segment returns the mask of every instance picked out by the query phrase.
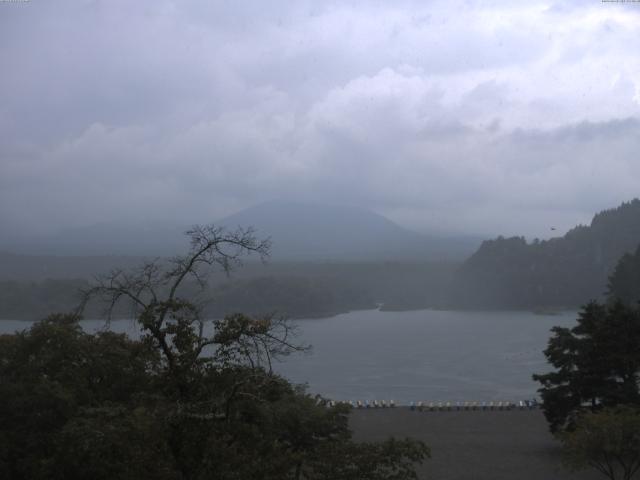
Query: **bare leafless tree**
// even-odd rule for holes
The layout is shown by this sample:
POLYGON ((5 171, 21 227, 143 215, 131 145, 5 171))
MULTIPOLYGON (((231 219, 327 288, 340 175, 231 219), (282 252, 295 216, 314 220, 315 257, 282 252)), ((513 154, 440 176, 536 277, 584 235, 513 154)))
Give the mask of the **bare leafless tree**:
POLYGON ((116 270, 96 278, 94 284, 82 292, 82 300, 79 308, 80 314, 90 300, 98 300, 106 305, 106 316, 110 319, 116 307, 123 302, 128 303, 141 327, 163 354, 170 369, 191 368, 206 347, 216 344, 218 349, 217 360, 222 363, 222 358, 256 368, 260 367, 271 371, 272 359, 306 348, 290 342, 295 330, 288 322, 272 315, 257 319, 242 315, 236 315, 214 322, 215 336, 209 337, 204 336, 201 310, 194 302, 180 297, 180 289, 188 279, 194 281, 201 292, 205 290, 208 275, 217 267, 227 274, 240 264, 245 256, 255 254, 263 261, 269 256, 270 240, 258 240, 253 229, 240 228, 230 233, 223 228, 211 225, 194 227, 186 233, 190 239, 190 250, 184 255, 176 256, 168 260, 158 259, 151 260, 132 270, 116 270))
MULTIPOLYGON (((169 304, 177 299, 180 287, 189 279, 194 280, 201 290, 205 288, 207 279, 213 267, 218 267, 228 275, 234 267, 241 265, 243 257, 253 254, 258 255, 263 262, 270 255, 271 239, 257 240, 253 228, 242 228, 229 232, 222 227, 211 225, 202 226, 196 225, 185 233, 190 239, 190 249, 186 254, 173 257, 167 260, 158 258, 144 263, 136 269, 131 270, 117 269, 96 278, 93 285, 82 292, 80 311, 83 311, 89 301, 96 299, 106 303, 106 316, 110 319, 117 304, 122 301, 128 302, 133 309, 135 314, 161 303, 169 304)), ((160 321, 164 320, 169 308, 160 313, 160 321)))

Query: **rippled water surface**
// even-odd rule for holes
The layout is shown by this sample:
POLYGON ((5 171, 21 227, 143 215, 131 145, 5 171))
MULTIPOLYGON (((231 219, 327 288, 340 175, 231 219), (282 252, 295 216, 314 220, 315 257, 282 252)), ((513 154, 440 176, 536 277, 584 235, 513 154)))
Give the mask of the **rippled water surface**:
MULTIPOLYGON (((298 321, 300 341, 314 345, 311 353, 292 356, 276 366, 278 371, 297 383, 308 383, 311 391, 337 399, 391 399, 405 403, 411 401, 470 401, 515 400, 535 397, 538 385, 531 380, 531 374, 549 370, 542 352, 548 340, 550 328, 555 325, 571 326, 575 324, 576 312, 568 312, 551 316, 538 315, 527 312, 470 312, 425 310, 405 312, 384 312, 368 310, 348 313, 329 318, 298 321)), ((112 322, 111 329, 136 335, 137 329, 132 321, 121 320, 112 322)), ((28 322, 0 321, 0 331, 9 332, 28 327, 28 322)), ((94 331, 105 326, 103 321, 89 320, 82 323, 87 331, 94 331)))
POLYGON ((513 400, 535 396, 538 385, 531 380, 532 373, 541 373, 549 369, 542 351, 546 346, 552 325, 568 326, 575 324, 575 311, 547 317, 527 312, 471 312, 422 310, 406 312, 359 311, 320 320, 300 321, 301 337, 313 344, 313 354, 289 359, 279 370, 296 382, 308 381, 312 390, 340 399, 391 398, 405 402, 413 400, 456 401, 513 400))

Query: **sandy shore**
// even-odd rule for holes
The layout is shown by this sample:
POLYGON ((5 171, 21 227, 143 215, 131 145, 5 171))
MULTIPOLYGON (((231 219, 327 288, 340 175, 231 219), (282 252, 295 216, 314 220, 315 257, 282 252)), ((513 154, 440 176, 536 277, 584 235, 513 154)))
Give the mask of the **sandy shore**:
POLYGON ((354 410, 350 422, 357 440, 382 440, 391 435, 400 438, 409 436, 425 441, 431 448, 432 458, 419 468, 420 479, 449 480, 597 480, 602 475, 594 471, 570 472, 562 465, 559 444, 548 431, 546 422, 541 411, 473 411, 427 412, 412 411, 408 408, 354 410))

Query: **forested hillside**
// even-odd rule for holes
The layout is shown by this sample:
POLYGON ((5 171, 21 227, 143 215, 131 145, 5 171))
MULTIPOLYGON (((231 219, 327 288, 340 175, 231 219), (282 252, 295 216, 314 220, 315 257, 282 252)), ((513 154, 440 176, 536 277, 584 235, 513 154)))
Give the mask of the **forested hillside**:
MULTIPOLYGON (((218 272, 213 272, 207 289, 198 300, 188 286, 184 296, 200 302, 206 316, 220 318, 226 314, 240 311, 253 314, 274 313, 292 318, 320 317, 353 310, 375 308, 379 303, 387 310, 405 310, 432 307, 441 307, 446 303, 447 287, 458 264, 446 262, 334 262, 278 262, 268 263, 248 262, 230 277, 218 272)), ((73 264, 73 257, 62 257, 46 264, 61 267, 56 269, 39 269, 35 266, 47 257, 17 257, 35 273, 31 278, 17 277, 21 280, 0 279, 0 319, 17 319, 34 320, 43 318, 53 311, 71 311, 78 305, 78 289, 87 288, 94 274, 107 273, 112 269, 94 270, 92 275, 82 275, 91 265, 89 257, 78 265, 73 264), (59 274, 56 278, 41 278, 48 271, 59 274), (63 268, 65 258, 69 258, 69 268, 63 268)), ((86 318, 97 318, 103 313, 103 307, 91 304, 85 313, 86 318)), ((130 312, 125 309, 115 312, 120 316, 129 316, 130 312)), ((135 258, 129 258, 130 265, 136 265, 135 258)), ((0 273, 2 265, 0 256, 0 273)))
POLYGON ((637 305, 640 300, 640 245, 634 253, 628 253, 622 256, 609 279, 607 293, 610 298, 614 298, 628 305, 637 305))
POLYGON ((640 243, 640 200, 636 199, 612 209, 603 211, 595 215, 589 226, 577 226, 563 237, 529 243, 522 237, 503 238, 487 241, 465 262, 455 275, 451 290, 450 302, 453 306, 467 308, 555 308, 580 306, 591 299, 601 299, 606 292, 608 277, 612 272, 617 262, 624 254, 635 251, 640 243))

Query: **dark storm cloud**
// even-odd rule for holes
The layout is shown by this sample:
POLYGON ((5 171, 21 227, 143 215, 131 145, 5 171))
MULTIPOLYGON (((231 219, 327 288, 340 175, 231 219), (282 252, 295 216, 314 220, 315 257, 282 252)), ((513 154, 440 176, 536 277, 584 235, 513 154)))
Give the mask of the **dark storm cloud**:
POLYGON ((497 2, 273 2, 265 3, 229 2, 33 2, 0 4, 0 59, 5 67, 0 78, 0 220, 28 231, 123 219, 162 218, 205 221, 254 203, 282 196, 353 204, 373 208, 415 229, 464 232, 547 235, 549 223, 566 227, 588 219, 589 213, 637 195, 640 173, 635 157, 639 144, 640 61, 628 45, 637 44, 640 10, 592 2, 529 3, 497 2))

